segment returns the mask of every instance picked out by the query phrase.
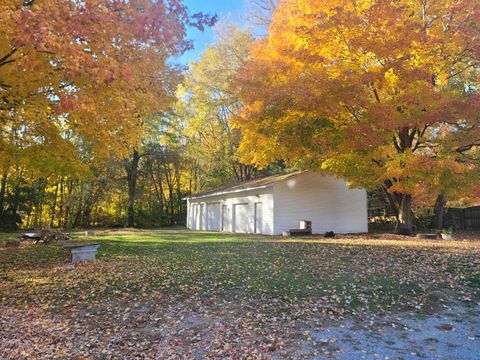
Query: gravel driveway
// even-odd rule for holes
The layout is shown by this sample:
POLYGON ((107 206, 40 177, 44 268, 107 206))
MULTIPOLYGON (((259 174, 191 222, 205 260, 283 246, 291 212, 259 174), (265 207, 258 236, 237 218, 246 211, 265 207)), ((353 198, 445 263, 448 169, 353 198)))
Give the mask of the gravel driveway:
POLYGON ((468 306, 458 303, 433 315, 410 314, 391 316, 373 317, 362 322, 347 321, 337 326, 333 326, 318 330, 310 331, 310 341, 304 344, 306 353, 312 354, 311 358, 318 359, 329 358, 343 360, 374 359, 436 359, 475 360, 480 359, 480 304, 468 306))

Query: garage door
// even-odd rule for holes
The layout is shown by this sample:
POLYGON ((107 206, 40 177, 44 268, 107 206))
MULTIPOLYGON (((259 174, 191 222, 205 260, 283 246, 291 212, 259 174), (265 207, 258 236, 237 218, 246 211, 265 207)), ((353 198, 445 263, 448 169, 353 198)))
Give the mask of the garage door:
POLYGON ((202 204, 196 204, 195 207, 195 225, 194 229, 197 230, 204 230, 204 205, 202 204))
POLYGON ((207 204, 207 230, 212 231, 220 231, 221 229, 221 223, 222 219, 221 210, 221 204, 219 203, 210 203, 212 204, 207 204))
POLYGON ((196 212, 197 208, 196 204, 192 204, 190 208, 190 229, 196 230, 197 229, 196 220, 196 212))
POLYGON ((235 204, 234 207, 234 226, 235 232, 240 233, 252 233, 254 225, 254 219, 253 210, 252 212, 247 204, 235 204))
POLYGON ((263 204, 259 202, 260 203, 255 203, 255 233, 258 234, 262 234, 263 232, 263 204))
POLYGON ((202 216, 203 205, 199 204, 195 204, 194 206, 193 204, 193 214, 192 229, 197 230, 202 230, 202 220, 203 214, 202 216))

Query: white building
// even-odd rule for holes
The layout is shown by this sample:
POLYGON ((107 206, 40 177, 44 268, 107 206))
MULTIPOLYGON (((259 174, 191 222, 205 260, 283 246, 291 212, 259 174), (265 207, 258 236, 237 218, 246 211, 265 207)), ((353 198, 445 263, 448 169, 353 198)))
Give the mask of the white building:
POLYGON ((311 220, 313 233, 321 234, 331 230, 337 233, 359 233, 368 231, 367 194, 364 189, 350 189, 345 181, 335 177, 315 172, 296 172, 296 173, 276 175, 243 183, 225 186, 191 196, 187 198, 187 228, 194 230, 219 231, 242 233, 253 233, 269 235, 279 235, 286 231, 299 227, 299 220, 311 220))

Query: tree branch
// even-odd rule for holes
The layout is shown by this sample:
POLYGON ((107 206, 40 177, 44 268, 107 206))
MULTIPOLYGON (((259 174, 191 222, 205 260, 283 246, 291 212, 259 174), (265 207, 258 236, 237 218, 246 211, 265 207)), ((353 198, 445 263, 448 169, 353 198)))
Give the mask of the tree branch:
POLYGON ((378 92, 373 83, 371 83, 371 88, 376 99, 379 104, 381 102, 378 92))
POLYGON ((480 139, 478 140, 477 140, 472 143, 458 147, 455 151, 462 154, 467 151, 471 150, 473 147, 480 146, 480 139))
POLYGON ((8 60, 12 55, 14 55, 17 50, 14 46, 11 50, 11 51, 1 58, 0 59, 0 67, 13 62, 15 61, 14 59, 8 60))

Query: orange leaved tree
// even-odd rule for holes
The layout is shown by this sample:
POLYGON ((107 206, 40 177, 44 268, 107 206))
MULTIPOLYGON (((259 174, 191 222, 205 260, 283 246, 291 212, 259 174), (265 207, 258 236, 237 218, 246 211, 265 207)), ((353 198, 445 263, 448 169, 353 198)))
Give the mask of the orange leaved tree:
POLYGON ((191 42, 186 39, 186 30, 189 25, 201 28, 212 23, 215 19, 201 14, 190 15, 182 0, 90 0, 84 1, 62 0, 5 0, 0 6, 0 18, 2 25, 0 33, 0 108, 3 124, 8 130, 22 128, 21 135, 25 144, 37 144, 40 138, 55 134, 56 130, 73 132, 81 138, 83 146, 106 152, 128 150, 130 144, 138 142, 143 119, 150 114, 166 109, 174 99, 175 90, 180 80, 179 69, 169 60, 191 48, 191 42))
POLYGON ((262 165, 280 157, 301 168, 319 168, 344 177, 354 186, 373 187, 382 186, 397 214, 400 230, 408 232, 412 229, 412 201, 432 201, 439 193, 459 197, 471 191, 478 176, 478 155, 480 143, 479 115, 480 111, 480 41, 479 32, 480 8, 476 0, 441 0, 435 1, 413 0, 282 0, 275 14, 267 36, 252 47, 251 60, 240 70, 239 81, 241 97, 245 106, 243 116, 236 120, 244 135, 242 149, 244 160, 262 165))

